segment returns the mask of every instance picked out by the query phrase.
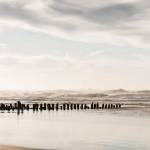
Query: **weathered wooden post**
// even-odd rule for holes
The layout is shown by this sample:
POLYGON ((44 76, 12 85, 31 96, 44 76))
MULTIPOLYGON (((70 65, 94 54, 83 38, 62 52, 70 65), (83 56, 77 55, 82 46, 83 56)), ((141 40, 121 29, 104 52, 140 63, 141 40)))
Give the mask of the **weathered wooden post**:
POLYGON ((93 107, 93 109, 96 109, 96 104, 94 102, 93 107))
POLYGON ((29 104, 28 105, 27 103, 26 108, 29 112, 30 107, 29 109, 29 104))
POLYGON ((109 105, 108 103, 108 109, 112 108, 111 107, 110 103, 109 105))
POLYGON ((74 108, 76 111, 77 106, 76 108, 76 104, 74 104, 74 108))
POLYGON ((9 113, 10 109, 10 106, 6 104, 5 107, 5 108, 9 113))
POLYGON ((84 104, 84 108, 86 111, 87 107, 87 104, 84 104))
POLYGON ((36 108, 36 106, 35 105, 37 104, 33 104, 32 103, 32 108, 34 112, 36 108))
POLYGON ((69 110, 69 103, 67 103, 66 106, 67 110, 69 110))
POLYGON ((43 109, 46 110, 46 103, 44 103, 43 109))
POLYGON ((118 104, 115 104, 115 108, 118 109, 118 104))
POLYGON ((43 109, 43 104, 40 104, 40 111, 44 110, 43 109))
POLYGON ((66 110, 66 105, 67 104, 63 103, 63 110, 66 110))
POLYGON ((121 104, 119 104, 118 108, 119 106, 119 110, 121 108, 121 104))
POLYGON ((12 103, 12 109, 10 110, 14 111, 15 109, 14 105, 12 103))
POLYGON ((70 107, 72 111, 73 109, 73 104, 71 102, 70 107))
POLYGON ((59 108, 59 104, 57 103, 56 103, 56 108, 57 112, 59 108))
POLYGON ((51 104, 51 109, 54 110, 55 110, 55 104, 51 104))
POLYGON ((77 110, 81 109, 80 108, 80 104, 77 104, 77 110))
POLYGON ((92 101, 91 105, 91 109, 92 109, 94 108, 93 104, 94 105, 92 101))
POLYGON ((17 101, 17 107, 18 109, 22 109, 22 105, 20 101, 17 101))
POLYGON ((84 104, 80 104, 82 105, 80 107, 82 111, 84 108, 84 104))
POLYGON ((99 103, 97 101, 96 105, 96 109, 99 109, 99 103))
POLYGON ((49 104, 47 104, 48 111, 49 110, 51 109, 51 105, 49 104))
MULTIPOLYGON (((37 102, 36 106, 37 112, 39 109, 39 104, 37 102)), ((30 109, 30 108, 29 107, 29 109, 30 109)))
POLYGON ((113 109, 115 109, 115 104, 113 104, 113 109))
POLYGON ((101 108, 104 109, 104 105, 103 103, 101 108))

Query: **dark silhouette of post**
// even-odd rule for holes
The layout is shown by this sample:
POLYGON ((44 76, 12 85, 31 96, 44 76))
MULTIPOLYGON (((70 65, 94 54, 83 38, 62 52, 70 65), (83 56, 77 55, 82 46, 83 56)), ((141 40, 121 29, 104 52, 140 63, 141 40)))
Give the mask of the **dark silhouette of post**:
POLYGON ((46 103, 44 103, 43 109, 46 110, 46 103))
POLYGON ((97 109, 97 104, 94 104, 94 109, 97 109))
POLYGON ((84 104, 84 108, 86 111, 87 107, 87 104, 84 104))
POLYGON ((51 109, 54 110, 55 108, 55 104, 51 104, 51 109))
POLYGON ((44 110, 43 109, 43 104, 40 104, 40 111, 44 110))
POLYGON ((75 103, 74 106, 75 111, 77 107, 75 103))
POLYGON ((73 104, 71 102, 70 107, 70 109, 73 110, 73 104))
POLYGON ((96 109, 99 109, 99 103, 97 101, 96 105, 96 109))
POLYGON ((17 103, 0 103, 0 110, 5 111, 5 110, 9 111, 13 110, 11 111, 17 110, 17 114, 21 114, 19 113, 25 111, 23 110, 28 110, 32 109, 33 111, 37 110, 35 111, 42 110, 40 111, 45 110, 57 110, 58 112, 59 108, 61 110, 71 110, 69 109, 74 110, 72 109, 76 110, 80 110, 93 109, 97 110, 101 108, 102 109, 120 109, 122 104, 121 103, 107 104, 104 103, 100 106, 102 107, 99 107, 99 103, 93 102, 90 104, 89 102, 88 104, 84 103, 73 103, 67 102, 69 103, 65 103, 61 104, 63 103, 58 104, 60 103, 55 103, 51 104, 43 103, 37 104, 39 103, 33 103, 32 105, 30 104, 23 104, 19 101, 15 102, 17 103))
POLYGON ((63 103, 63 110, 66 110, 66 105, 67 104, 63 103))
POLYGON ((82 111, 84 108, 84 104, 80 104, 82 105, 80 107, 82 111))
POLYGON ((59 104, 57 103, 56 103, 56 108, 57 112, 59 108, 59 104))
POLYGON ((80 104, 77 104, 77 110, 81 109, 80 108, 80 104))
POLYGON ((119 105, 118 108, 120 109, 121 108, 121 104, 117 104, 119 105))
POLYGON ((29 108, 29 104, 28 105, 27 103, 26 108, 29 112, 30 106, 29 108))
POLYGON ((69 103, 66 104, 67 110, 69 110, 70 109, 69 104, 69 103))
POLYGON ((110 104, 107 104, 107 109, 110 109, 110 104))
POLYGON ((115 109, 116 108, 114 103, 113 105, 113 109, 115 109))
POLYGON ((91 109, 94 109, 94 105, 92 101, 91 105, 91 109))
POLYGON ((118 104, 115 104, 115 108, 118 109, 118 104))
POLYGON ((17 109, 21 110, 22 109, 22 105, 20 101, 17 101, 17 109))
POLYGON ((47 109, 50 110, 51 110, 51 105, 49 104, 47 104, 47 109))

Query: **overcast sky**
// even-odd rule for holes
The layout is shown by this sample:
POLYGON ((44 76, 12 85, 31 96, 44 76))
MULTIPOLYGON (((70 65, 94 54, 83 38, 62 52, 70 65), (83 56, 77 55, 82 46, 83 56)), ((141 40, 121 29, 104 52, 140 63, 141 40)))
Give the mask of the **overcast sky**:
POLYGON ((122 88, 134 90, 139 89, 150 89, 150 4, 149 0, 63 0, 0 0, 0 90, 18 90, 16 89, 25 90, 66 89, 111 89, 122 88))

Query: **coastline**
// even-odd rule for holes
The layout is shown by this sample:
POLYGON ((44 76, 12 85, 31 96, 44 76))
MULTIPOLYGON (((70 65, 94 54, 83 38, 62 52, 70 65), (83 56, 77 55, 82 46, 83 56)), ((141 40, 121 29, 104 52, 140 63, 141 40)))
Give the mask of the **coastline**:
POLYGON ((20 147, 14 146, 0 145, 0 150, 43 150, 45 149, 40 149, 30 148, 20 147))

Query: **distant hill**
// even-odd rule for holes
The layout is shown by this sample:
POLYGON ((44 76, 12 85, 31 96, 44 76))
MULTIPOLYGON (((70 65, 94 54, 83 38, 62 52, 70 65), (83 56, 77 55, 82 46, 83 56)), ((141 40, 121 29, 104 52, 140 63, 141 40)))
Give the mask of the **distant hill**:
POLYGON ((150 90, 133 91, 129 91, 124 89, 116 89, 114 90, 103 91, 93 90, 60 90, 56 90, 38 91, 0 91, 0 97, 3 98, 7 97, 10 98, 44 98, 77 98, 86 98, 84 99, 91 98, 104 98, 109 96, 110 97, 114 96, 117 97, 123 96, 124 97, 128 97, 130 96, 135 97, 140 97, 140 95, 150 95, 150 90))
POLYGON ((150 90, 139 90, 141 91, 137 91, 137 93, 150 94, 150 90))
POLYGON ((105 93, 110 94, 119 94, 128 93, 130 92, 124 89, 114 89, 116 90, 111 90, 105 91, 105 93))

